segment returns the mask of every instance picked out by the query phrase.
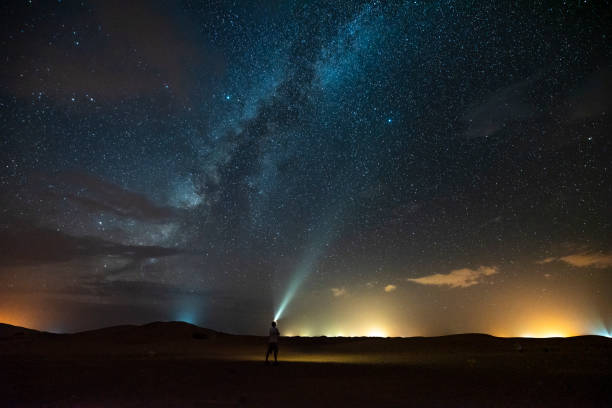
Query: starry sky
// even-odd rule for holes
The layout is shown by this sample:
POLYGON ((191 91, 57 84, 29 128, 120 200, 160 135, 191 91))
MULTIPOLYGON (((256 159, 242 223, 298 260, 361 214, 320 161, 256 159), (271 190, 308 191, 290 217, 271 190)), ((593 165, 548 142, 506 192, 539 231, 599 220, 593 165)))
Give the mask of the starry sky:
POLYGON ((265 334, 270 321, 278 312, 281 334, 406 336, 477 332, 508 336, 594 333, 608 335, 612 332, 612 139, 612 21, 609 1, 257 1, 61 1, 10 1, 1 3, 0 48, 0 322, 60 332, 159 320, 179 320, 234 333, 265 334))

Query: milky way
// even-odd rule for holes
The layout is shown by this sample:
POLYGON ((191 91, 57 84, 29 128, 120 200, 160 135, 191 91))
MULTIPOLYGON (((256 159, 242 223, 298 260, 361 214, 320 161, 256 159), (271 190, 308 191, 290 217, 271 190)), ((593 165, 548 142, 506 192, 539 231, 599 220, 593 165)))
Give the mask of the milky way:
POLYGON ((0 321, 60 331, 157 320, 182 320, 232 332, 257 333, 265 328, 290 290, 293 296, 284 311, 285 327, 321 334, 351 326, 359 333, 384 313, 386 330, 395 335, 440 334, 468 330, 513 335, 521 327, 565 314, 574 333, 612 330, 611 132, 612 78, 609 6, 598 2, 497 2, 482 4, 449 1, 363 2, 204 2, 26 1, 2 4, 2 53, 0 93, 1 198, 0 321), (535 308, 542 316, 525 315, 535 308))

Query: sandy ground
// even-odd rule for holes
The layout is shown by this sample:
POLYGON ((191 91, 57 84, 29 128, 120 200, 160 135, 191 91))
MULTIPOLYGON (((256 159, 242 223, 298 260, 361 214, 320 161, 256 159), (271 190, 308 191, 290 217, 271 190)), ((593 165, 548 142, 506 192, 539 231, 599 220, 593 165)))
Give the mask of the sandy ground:
POLYGON ((391 339, 349 338, 281 338, 279 365, 263 364, 266 342, 264 337, 224 335, 182 323, 156 323, 143 326, 125 326, 69 335, 51 335, 0 331, 0 407, 209 407, 226 406, 309 407, 318 406, 489 406, 494 407, 589 406, 612 407, 612 339, 592 336, 563 339, 502 339, 481 335, 463 335, 432 338, 391 339))

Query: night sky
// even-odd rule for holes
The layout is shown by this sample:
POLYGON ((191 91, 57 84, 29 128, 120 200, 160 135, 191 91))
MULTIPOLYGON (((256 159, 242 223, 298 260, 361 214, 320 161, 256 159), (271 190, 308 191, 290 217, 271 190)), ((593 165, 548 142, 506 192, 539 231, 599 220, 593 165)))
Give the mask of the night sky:
POLYGON ((282 335, 382 335, 405 336, 482 332, 501 336, 603 334, 612 333, 612 19, 609 1, 542 2, 384 1, 8 1, 1 4, 0 73, 0 322, 59 332, 177 319, 232 333, 266 334, 270 322, 277 314, 282 335))

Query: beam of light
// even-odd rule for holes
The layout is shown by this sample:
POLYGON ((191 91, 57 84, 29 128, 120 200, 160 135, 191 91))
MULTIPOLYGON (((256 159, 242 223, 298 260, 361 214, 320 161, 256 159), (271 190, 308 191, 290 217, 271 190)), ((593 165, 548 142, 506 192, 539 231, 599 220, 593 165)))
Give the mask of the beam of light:
POLYGON ((597 330, 592 333, 599 336, 601 336, 611 338, 612 338, 612 333, 609 331, 605 329, 601 329, 603 330, 597 330))
POLYGON ((595 326, 590 330, 589 331, 590 333, 596 335, 611 338, 612 336, 612 330, 610 330, 606 324, 601 320, 599 320, 596 324, 592 325, 595 326))
POLYGON ((275 321, 279 320, 294 297, 297 291, 303 282, 310 274, 317 264, 324 251, 327 249, 330 243, 338 232, 336 227, 342 219, 343 208, 340 208, 336 211, 330 212, 330 216, 326 217, 316 230, 317 234, 314 235, 301 260, 297 265, 291 278, 291 281, 280 304, 274 317, 275 321))
POLYGON ((179 313, 177 317, 177 321, 185 322, 186 323, 195 324, 196 320, 194 314, 189 312, 190 311, 184 311, 180 313, 179 313))
POLYGON ((184 322, 192 324, 197 324, 201 320, 202 310, 202 305, 200 301, 194 296, 189 296, 178 300, 177 307, 176 311, 174 316, 175 320, 184 322))
MULTIPOLYGON (((297 265, 288 288, 280 304, 274 317, 275 322, 281 318, 287 307, 294 297, 297 291, 303 282, 309 275, 315 267, 320 258, 333 240, 339 235, 341 227, 348 215, 357 203, 357 200, 338 200, 342 203, 330 206, 324 213, 328 215, 323 218, 314 230, 314 233, 301 260, 297 265)), ((343 176, 339 176, 332 183, 338 187, 336 195, 350 195, 356 186, 352 184, 352 180, 345 179, 343 176)), ((375 171, 369 172, 369 177, 374 177, 375 171)))
POLYGON ((295 295, 296 292, 303 282, 313 269, 320 255, 322 254, 324 245, 321 244, 313 248, 310 252, 300 263, 297 267, 284 297, 281 302, 274 317, 275 321, 279 320, 284 312, 287 306, 291 301, 295 295))

